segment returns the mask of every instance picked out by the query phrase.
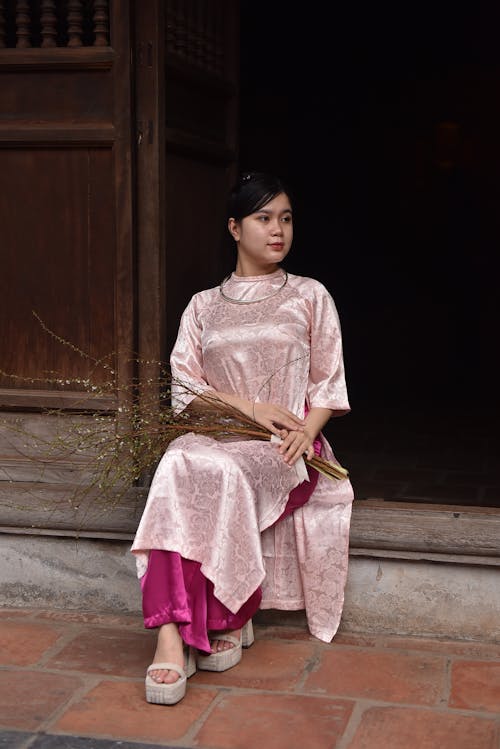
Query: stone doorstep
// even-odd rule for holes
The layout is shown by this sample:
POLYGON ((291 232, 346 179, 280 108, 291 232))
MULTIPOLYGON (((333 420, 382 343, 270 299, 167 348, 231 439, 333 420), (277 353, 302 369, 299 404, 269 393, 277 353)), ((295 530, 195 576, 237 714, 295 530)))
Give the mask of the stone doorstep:
MULTIPOLYGON (((500 588, 498 584, 498 567, 475 563, 464 556, 453 564, 444 559, 428 560, 415 555, 409 559, 379 555, 372 549, 352 549, 349 566, 340 631, 390 635, 413 636, 496 642, 500 642, 500 588)), ((128 542, 25 536, 2 534, 0 538, 0 605, 8 607, 40 607, 70 611, 93 611, 97 615, 109 615, 116 612, 141 616, 140 586, 137 579, 134 561, 128 542)), ((255 620, 269 626, 301 626, 306 631, 305 611, 262 610, 255 620)), ((377 514, 372 506, 368 512, 377 514)), ((395 527, 389 535, 397 533, 395 527)))

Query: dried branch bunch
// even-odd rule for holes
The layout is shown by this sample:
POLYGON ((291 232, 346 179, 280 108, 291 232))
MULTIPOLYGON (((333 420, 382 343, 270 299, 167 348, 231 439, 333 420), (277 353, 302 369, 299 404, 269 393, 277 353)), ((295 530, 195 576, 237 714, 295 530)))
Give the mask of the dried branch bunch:
MULTIPOLYGON (((45 409, 45 413, 58 425, 48 437, 31 433, 22 419, 8 421, 7 427, 23 438, 24 456, 41 464, 72 461, 84 467, 80 484, 74 492, 102 506, 115 504, 134 486, 147 486, 158 463, 169 444, 180 435, 191 432, 206 435, 218 440, 231 439, 249 439, 270 440, 273 433, 236 408, 225 403, 210 391, 199 392, 187 383, 173 378, 169 367, 160 362, 132 360, 136 369, 155 373, 143 381, 135 380, 124 386, 118 386, 112 363, 115 359, 113 354, 98 361, 54 333, 38 318, 44 330, 60 342, 91 362, 90 375, 85 378, 68 378, 52 373, 46 378, 26 380, 15 375, 0 372, 15 382, 20 380, 32 386, 55 385, 60 389, 81 392, 81 409, 75 402, 70 411, 66 407, 45 409), (179 413, 172 407, 172 391, 174 387, 177 396, 194 395, 206 402, 207 408, 196 409, 187 408, 179 413), (114 396, 119 406, 109 410, 91 410, 95 398, 114 396)), ((308 459, 304 456, 305 463, 331 480, 347 479, 348 471, 340 465, 318 456, 308 459)))

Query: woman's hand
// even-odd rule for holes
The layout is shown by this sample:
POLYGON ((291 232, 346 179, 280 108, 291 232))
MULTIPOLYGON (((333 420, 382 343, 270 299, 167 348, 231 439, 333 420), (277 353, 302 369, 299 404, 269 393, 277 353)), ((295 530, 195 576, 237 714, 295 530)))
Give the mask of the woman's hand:
POLYGON ((332 414, 330 409, 318 407, 314 407, 309 410, 305 419, 305 426, 299 430, 295 429, 291 430, 287 430, 283 429, 281 436, 283 441, 279 447, 279 451, 283 456, 286 463, 291 466, 303 455, 310 461, 314 456, 314 441, 330 418, 332 414))
POLYGON ((254 421, 263 426, 276 435, 282 438, 287 436, 288 433, 292 431, 298 434, 302 432, 305 422, 287 409, 277 404, 269 403, 254 403, 252 407, 252 413, 254 421))
POLYGON ((283 440, 278 449, 283 456, 284 460, 288 465, 292 466, 301 456, 305 456, 309 460, 313 458, 314 454, 314 449, 313 444, 314 438, 305 430, 299 431, 293 430, 287 431, 282 429, 282 438, 283 440))

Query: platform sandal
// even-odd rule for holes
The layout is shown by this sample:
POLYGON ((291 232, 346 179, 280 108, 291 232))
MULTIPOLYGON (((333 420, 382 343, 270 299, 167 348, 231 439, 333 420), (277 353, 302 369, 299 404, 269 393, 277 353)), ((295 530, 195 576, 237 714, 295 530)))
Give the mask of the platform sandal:
POLYGON ((206 655, 202 655, 198 653, 196 661, 197 667, 202 670, 221 672, 233 667, 241 661, 242 655, 242 648, 248 648, 253 644, 254 638, 252 620, 248 620, 243 627, 241 633, 241 638, 239 639, 230 634, 222 633, 210 635, 210 640, 220 640, 232 643, 233 647, 206 655))
POLYGON ((175 663, 167 662, 160 662, 151 664, 147 669, 145 683, 147 702, 153 704, 172 705, 178 703, 185 696, 187 685, 187 679, 195 673, 196 669, 196 659, 194 650, 191 647, 185 650, 184 659, 184 669, 175 663), (172 670, 179 674, 179 679, 172 683, 167 683, 157 682, 148 674, 154 670, 172 670))

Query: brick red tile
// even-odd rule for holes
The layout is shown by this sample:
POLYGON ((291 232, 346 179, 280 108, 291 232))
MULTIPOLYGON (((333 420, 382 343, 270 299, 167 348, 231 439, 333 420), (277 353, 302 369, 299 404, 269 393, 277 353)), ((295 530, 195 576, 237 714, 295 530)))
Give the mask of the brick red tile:
POLYGON ((31 609, 20 609, 4 607, 0 611, 0 619, 11 618, 23 618, 29 616, 33 613, 31 609))
POLYGON ((309 749, 322 749, 333 748, 342 735, 352 710, 352 704, 348 701, 306 697, 297 695, 259 694, 227 694, 215 707, 196 736, 196 745, 218 749, 291 749, 295 747, 303 747, 309 749))
POLYGON ((457 661, 452 667, 450 705, 456 707, 500 713, 500 662, 457 661))
POLYGON ((87 735, 164 744, 169 741, 181 739, 206 710, 217 694, 216 690, 200 689, 191 686, 190 680, 186 697, 175 706, 153 705, 145 701, 144 683, 135 681, 114 681, 106 680, 101 682, 79 702, 71 706, 51 728, 52 731, 61 731, 75 735, 87 735))
POLYGON ((373 647, 379 649, 397 649, 409 651, 432 652, 442 655, 457 655, 472 657, 500 659, 500 644, 494 642, 466 640, 452 640, 424 637, 384 634, 374 635, 344 631, 339 631, 333 640, 333 645, 345 645, 359 647, 373 647))
POLYGON ((144 631, 144 625, 142 617, 138 614, 113 614, 62 610, 54 609, 52 610, 43 610, 37 613, 37 619, 48 619, 54 621, 79 624, 83 625, 101 625, 111 627, 123 627, 137 630, 137 632, 144 631))
POLYGON ((315 650, 315 643, 267 640, 259 640, 250 648, 243 651, 242 661, 236 666, 222 673, 198 671, 194 678, 197 684, 215 684, 219 686, 234 686, 247 688, 283 690, 293 689, 302 678, 304 671, 314 656, 315 650))
POLYGON ((47 661, 46 667, 67 670, 77 670, 87 673, 95 673, 119 676, 127 676, 139 678, 145 675, 146 669, 151 662, 155 649, 156 637, 152 632, 142 633, 136 633, 123 630, 96 628, 90 626, 79 632, 59 653, 47 661))
POLYGON ((396 707, 375 707, 367 710, 363 713, 360 724, 347 749, 497 749, 497 731, 494 720, 445 712, 396 707))
POLYGON ((304 688, 308 691, 325 693, 337 696, 345 696, 412 704, 429 705, 437 704, 445 688, 445 659, 430 655, 343 648, 324 650, 319 666, 308 678, 304 688))
POLYGON ((61 634, 61 629, 46 624, 32 623, 20 619, 16 621, 0 621, 0 656, 2 665, 10 665, 25 666, 32 665, 38 662, 43 653, 55 643, 61 634))
POLYGON ((81 680, 77 677, 33 671, 0 671, 0 727, 5 728, 15 728, 21 730, 37 730, 46 719, 64 704, 82 684, 81 680))

